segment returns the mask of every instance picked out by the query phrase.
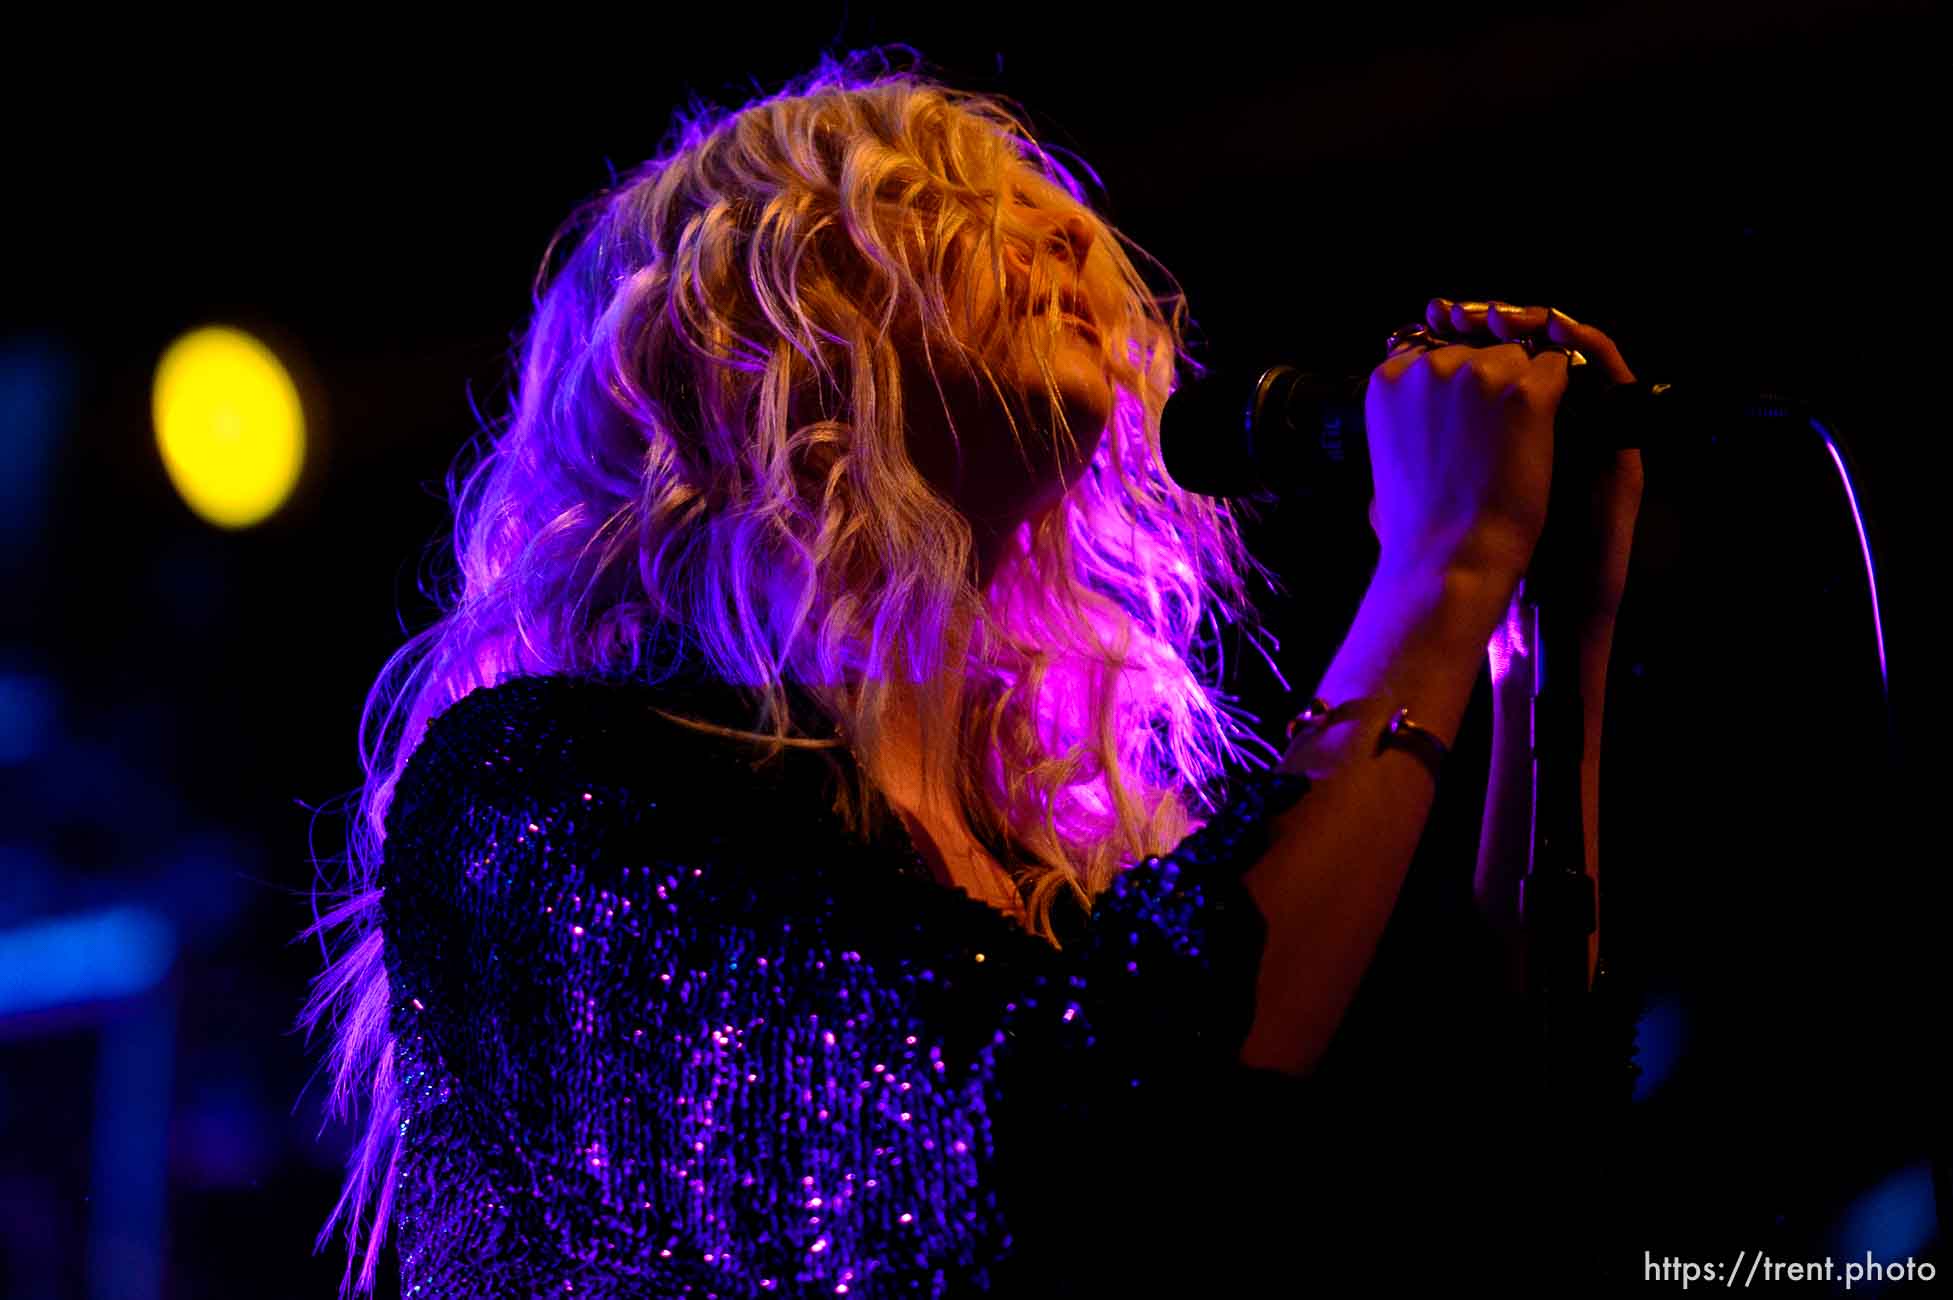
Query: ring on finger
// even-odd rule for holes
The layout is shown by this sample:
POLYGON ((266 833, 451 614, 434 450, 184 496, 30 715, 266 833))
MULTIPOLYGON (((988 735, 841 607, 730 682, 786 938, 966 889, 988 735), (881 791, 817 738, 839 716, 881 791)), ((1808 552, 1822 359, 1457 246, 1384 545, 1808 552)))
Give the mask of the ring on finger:
POLYGON ((1578 349, 1541 337, 1528 336, 1515 341, 1525 350, 1530 359, 1544 352, 1557 352, 1566 356, 1569 368, 1587 365, 1589 360, 1578 349))
POLYGON ((1415 322, 1399 327, 1388 336, 1385 347, 1386 354, 1394 354, 1400 346, 1418 346, 1428 350, 1444 346, 1446 341, 1436 336, 1425 323, 1415 322))

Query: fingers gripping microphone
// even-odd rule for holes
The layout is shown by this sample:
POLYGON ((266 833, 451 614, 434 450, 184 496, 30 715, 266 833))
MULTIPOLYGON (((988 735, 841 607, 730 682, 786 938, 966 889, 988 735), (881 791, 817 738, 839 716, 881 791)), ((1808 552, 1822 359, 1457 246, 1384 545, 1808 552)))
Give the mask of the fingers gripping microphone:
MULTIPOLYGON (((1253 373, 1216 369, 1173 392, 1162 413, 1161 438, 1167 472, 1183 489, 1212 496, 1287 497, 1308 500, 1365 501, 1373 489, 1364 422, 1364 398, 1369 376, 1327 377, 1278 364, 1253 373)), ((1677 399, 1672 384, 1612 384, 1595 364, 1573 369, 1555 422, 1563 435, 1589 447, 1613 450, 1647 446, 1651 439, 1671 440, 1691 428, 1690 416, 1706 414, 1695 400, 1677 399)))

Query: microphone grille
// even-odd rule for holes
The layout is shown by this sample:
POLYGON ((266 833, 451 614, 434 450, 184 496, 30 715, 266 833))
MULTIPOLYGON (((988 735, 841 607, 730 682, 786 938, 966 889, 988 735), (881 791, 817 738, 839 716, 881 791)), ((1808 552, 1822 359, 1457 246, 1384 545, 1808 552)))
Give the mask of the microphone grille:
POLYGON ((1212 496, 1254 495, 1267 491, 1253 453, 1257 402, 1266 385, 1259 382, 1271 369, 1265 367, 1252 372, 1216 368, 1174 390, 1160 416, 1162 453, 1168 475, 1184 490, 1212 496))

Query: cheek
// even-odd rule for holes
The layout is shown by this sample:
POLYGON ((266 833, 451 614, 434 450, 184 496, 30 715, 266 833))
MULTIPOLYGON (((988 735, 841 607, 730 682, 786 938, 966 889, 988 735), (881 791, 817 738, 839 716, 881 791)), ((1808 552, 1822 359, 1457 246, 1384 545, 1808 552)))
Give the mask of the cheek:
MULTIPOLYGON (((1000 313, 1005 300, 997 280, 998 268, 988 248, 980 245, 957 250, 944 264, 944 291, 953 330, 970 346, 979 346, 1001 322, 1000 313)), ((1003 269, 1006 276, 1011 272, 1007 264, 1003 269)))

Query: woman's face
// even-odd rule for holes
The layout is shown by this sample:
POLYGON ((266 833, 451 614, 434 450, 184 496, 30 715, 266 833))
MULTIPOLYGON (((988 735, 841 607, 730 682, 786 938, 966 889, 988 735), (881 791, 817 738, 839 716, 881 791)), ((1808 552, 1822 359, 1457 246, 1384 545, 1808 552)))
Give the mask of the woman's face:
POLYGON ((1078 211, 1050 210, 1028 202, 1029 191, 1008 180, 1002 238, 1002 294, 988 247, 970 260, 948 286, 950 318, 965 340, 983 339, 994 319, 1002 318, 1003 355, 989 358, 1003 397, 936 348, 936 380, 913 364, 904 368, 910 454, 926 477, 964 513, 975 533, 982 582, 986 584, 1020 523, 1056 503, 1089 463, 1112 416, 1114 396, 1099 337, 1104 289, 1108 269, 1101 249, 1094 260, 1095 225, 1078 211), (1054 411, 1038 359, 1046 357, 1058 405, 1054 411))

